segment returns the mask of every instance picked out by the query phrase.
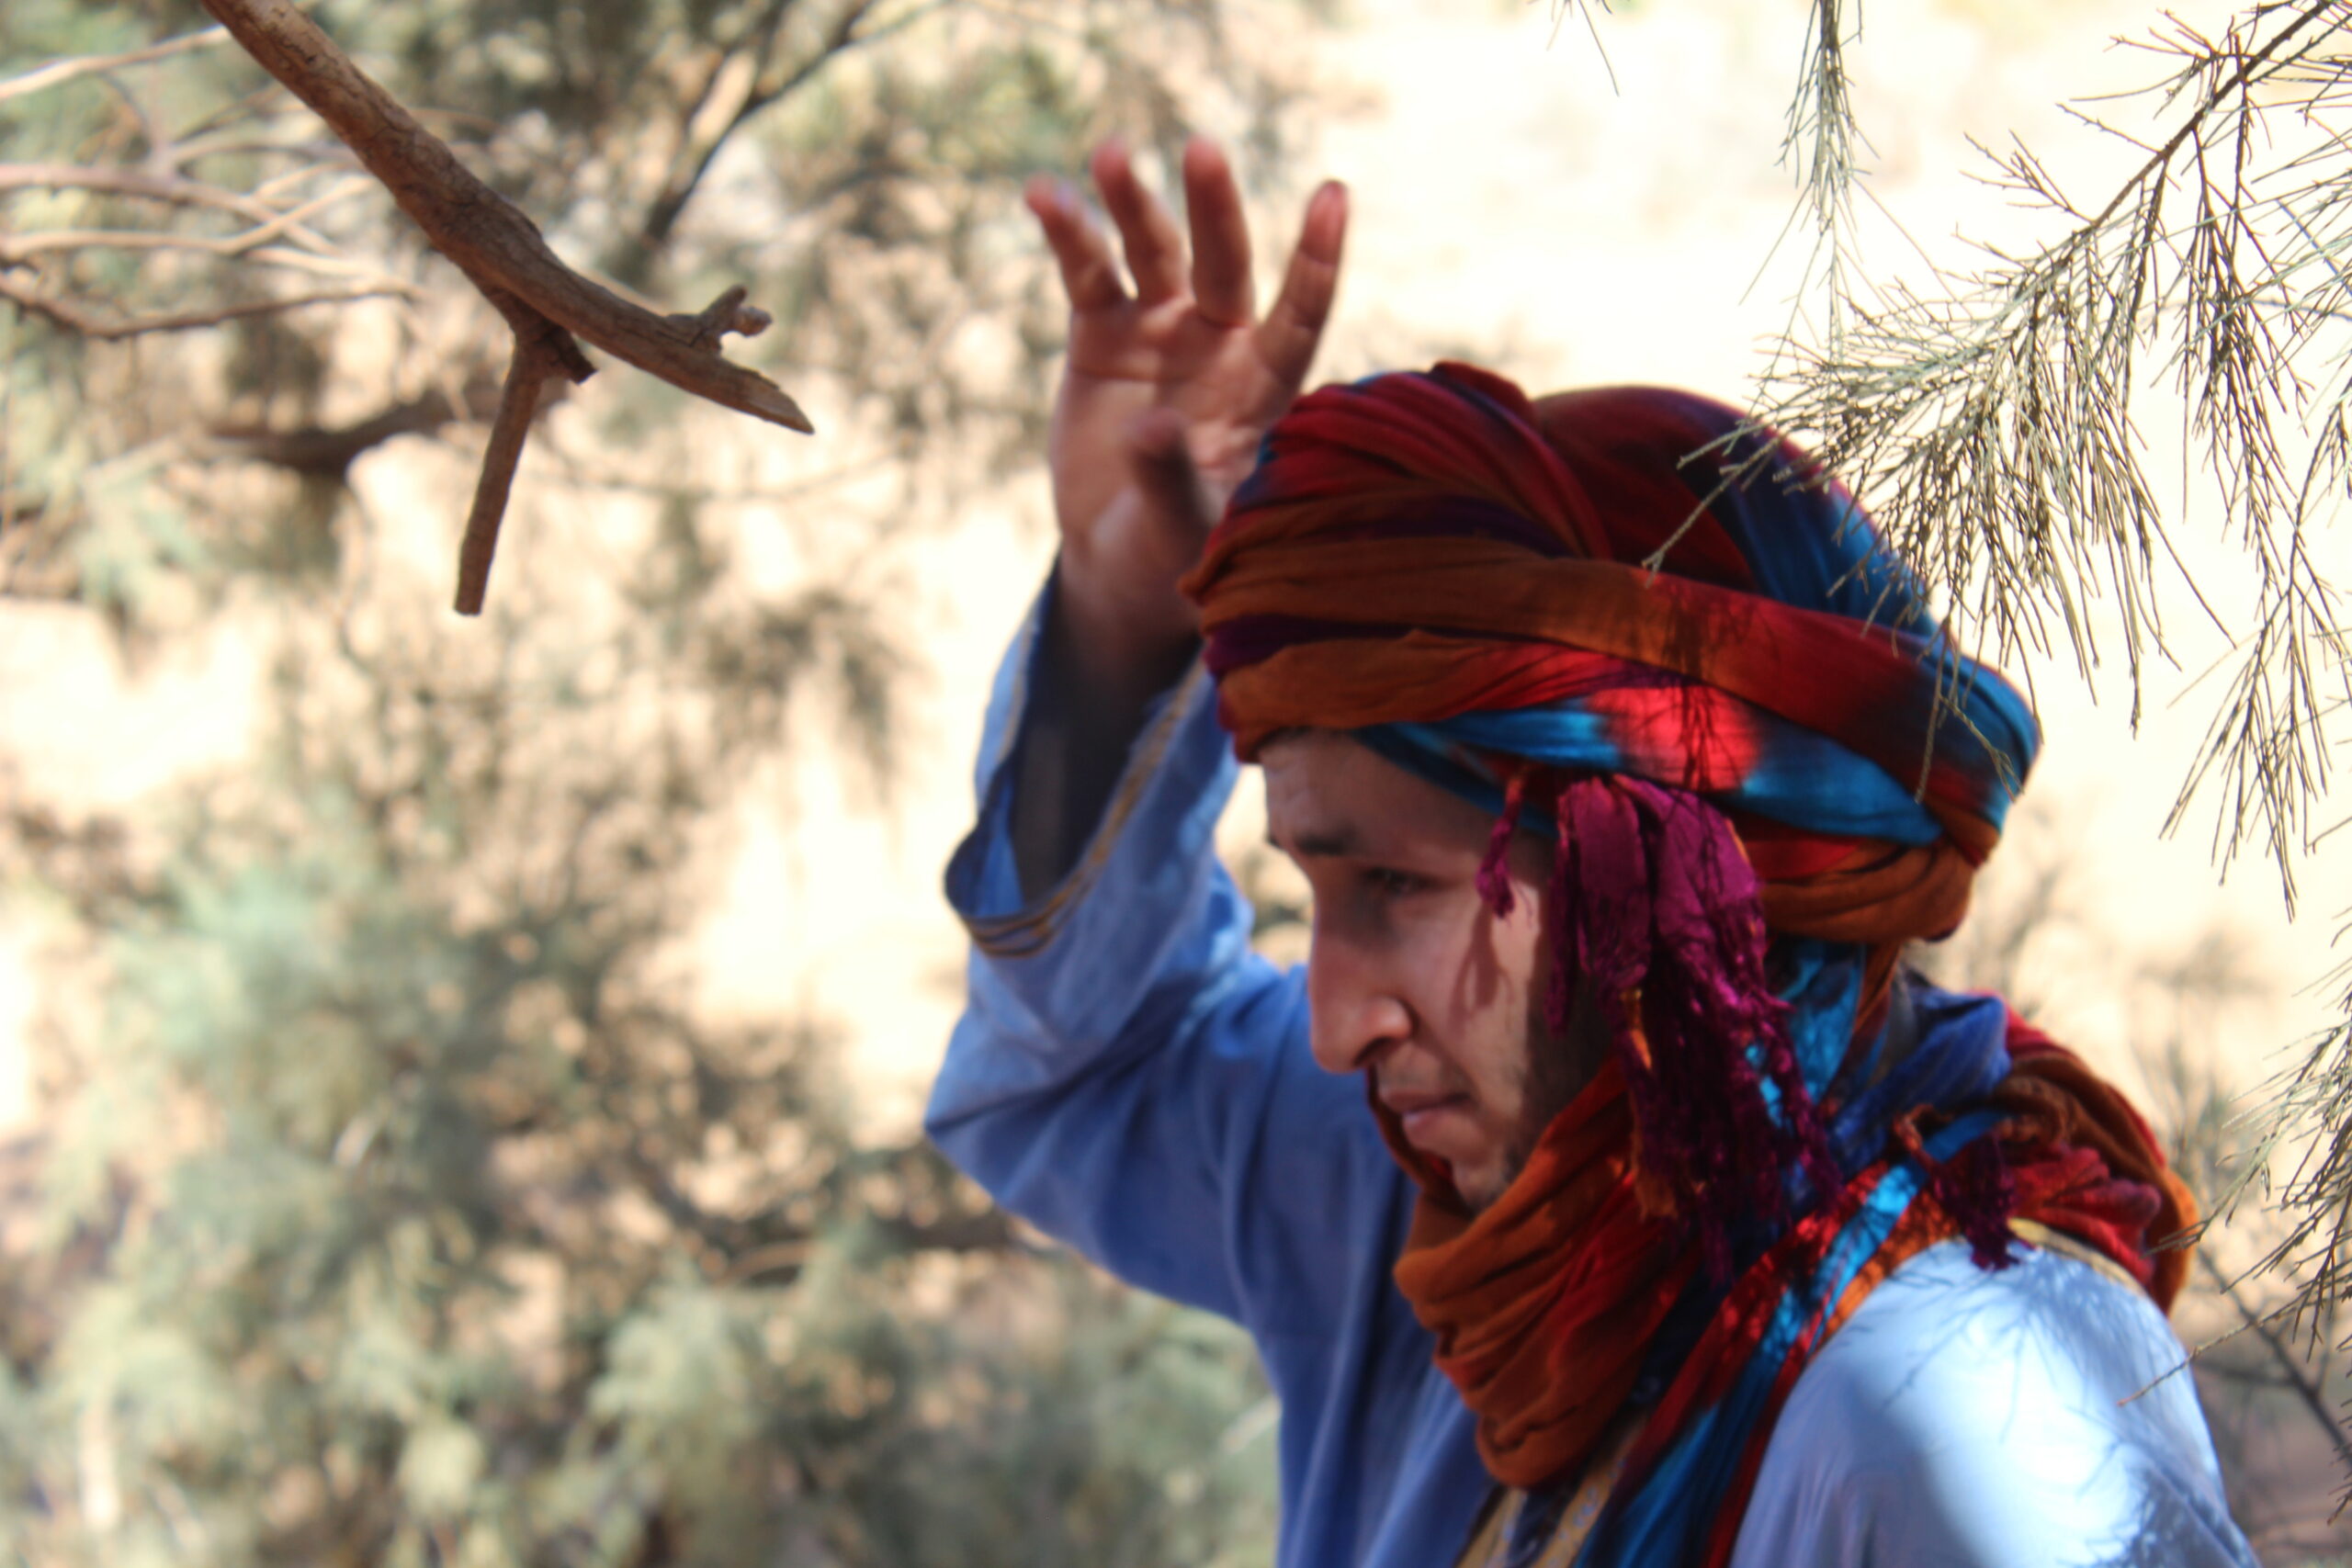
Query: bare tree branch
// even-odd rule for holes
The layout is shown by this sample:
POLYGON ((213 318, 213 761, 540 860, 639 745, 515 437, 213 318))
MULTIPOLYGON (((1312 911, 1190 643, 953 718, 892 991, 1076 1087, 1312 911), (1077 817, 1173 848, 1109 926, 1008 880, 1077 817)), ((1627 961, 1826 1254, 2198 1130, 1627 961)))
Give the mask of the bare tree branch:
POLYGON ((458 421, 491 418, 495 410, 498 382, 489 376, 468 378, 456 399, 439 389, 393 404, 365 419, 345 425, 292 428, 220 428, 211 433, 225 456, 267 464, 299 475, 340 479, 359 457, 388 441, 411 434, 428 434, 458 421))
POLYGON ((765 377, 721 357, 715 344, 725 331, 747 334, 765 328, 768 317, 742 306, 740 290, 696 316, 660 315, 639 308, 573 271, 556 255, 532 221, 478 178, 379 85, 360 72, 318 27, 287 0, 205 0, 206 7, 263 67, 288 87, 343 139, 440 251, 461 268, 516 333, 515 369, 477 493, 461 568, 460 612, 477 613, 480 597, 469 593, 468 561, 486 572, 499 519, 483 507, 502 508, 546 365, 578 381, 594 372, 574 339, 580 337, 697 396, 806 434, 812 428, 796 402, 765 377), (501 474, 502 434, 513 440, 514 451, 501 474))
MULTIPOLYGON (((285 214, 259 197, 178 176, 136 168, 48 164, 0 164, 0 194, 24 190, 76 190, 155 201, 175 206, 212 209, 232 212, 258 223, 277 223, 285 214)), ((287 229, 288 237, 326 249, 326 242, 303 231, 287 229)))
POLYGON ((517 337, 512 364, 493 425, 461 547, 458 583, 455 606, 460 615, 478 615, 481 611, 499 531, 514 477, 545 379, 562 371, 562 351, 540 336, 517 337))
POLYGON ((279 313, 306 307, 405 295, 406 288, 390 284, 244 302, 160 315, 102 318, 74 303, 43 295, 0 274, 0 297, 79 336, 97 341, 113 341, 218 326, 228 321, 279 313))
POLYGON ((370 186, 366 180, 353 179, 287 210, 273 209, 260 204, 259 220, 251 228, 234 235, 213 237, 168 234, 108 229, 45 231, 0 243, 0 265, 17 264, 41 253, 102 248, 194 250, 224 256, 245 255, 272 242, 300 233, 301 242, 314 249, 331 250, 324 241, 302 229, 304 220, 370 186))
POLYGON ((0 103, 91 76, 153 62, 217 45, 229 38, 226 30, 216 26, 139 50, 111 55, 79 57, 54 62, 20 76, 0 84, 0 103))
POLYGON ((776 4, 763 21, 764 32, 754 50, 752 75, 740 101, 727 112, 724 122, 698 141, 693 139, 694 122, 702 118, 720 73, 715 70, 688 124, 688 138, 673 156, 673 166, 641 223, 634 242, 639 257, 651 254, 670 238, 685 209, 729 140, 753 117, 803 85, 836 56, 865 46, 909 28, 938 9, 937 0, 910 8, 888 21, 862 29, 879 0, 853 0, 808 56, 775 81, 766 80, 767 65, 789 4, 776 4))

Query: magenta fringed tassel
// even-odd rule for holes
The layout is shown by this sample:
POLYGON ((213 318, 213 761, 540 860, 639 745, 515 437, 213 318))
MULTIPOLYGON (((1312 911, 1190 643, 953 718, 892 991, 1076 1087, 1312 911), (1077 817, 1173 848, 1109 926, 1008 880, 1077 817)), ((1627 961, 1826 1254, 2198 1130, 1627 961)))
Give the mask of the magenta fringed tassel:
POLYGON ((1551 1033, 1563 1038, 1568 1031, 1579 966, 1576 947, 1576 923, 1571 917, 1574 863, 1571 837, 1564 827, 1556 836, 1551 887, 1551 939, 1553 949, 1545 1001, 1545 1019, 1551 1033))
POLYGON ((1498 919, 1512 913, 1516 901, 1509 873, 1508 853, 1521 814, 1527 780, 1524 769, 1512 772, 1506 782, 1502 809, 1498 817, 1476 878, 1476 886, 1485 903, 1498 919))
POLYGON ((2016 1261, 2011 1249, 2016 1238, 2008 1221, 2018 1203, 2017 1187, 1996 1137, 1988 1135, 1971 1142, 1932 1172, 1933 1193, 1969 1241, 1976 1267, 1990 1271, 2007 1268, 2016 1261))
POLYGON ((2015 1181, 1996 1136, 1979 1137, 1940 1163, 1928 1153, 1917 1123, 1917 1111, 1898 1118, 1890 1128, 1890 1141, 1923 1170, 1929 1193, 1969 1240, 1976 1267, 1993 1272, 2015 1262, 2011 1249, 2016 1238, 2008 1222, 2018 1202, 2015 1181))
POLYGON ((1803 1081, 1785 1027, 1786 1006, 1770 991, 1758 885, 1727 818, 1693 795, 1620 774, 1572 779, 1560 789, 1555 807, 1562 837, 1555 879, 1560 907, 1555 964, 1590 986, 1611 1029, 1640 1137, 1644 1168, 1673 1192, 1697 1233, 1711 1276, 1723 1280, 1731 1267, 1730 1235, 1742 1220, 1787 1221, 1792 1174, 1804 1169, 1816 1196, 1838 1188, 1817 1111, 1803 1081), (1764 1090, 1769 1078, 1782 1109, 1776 1122, 1764 1090))

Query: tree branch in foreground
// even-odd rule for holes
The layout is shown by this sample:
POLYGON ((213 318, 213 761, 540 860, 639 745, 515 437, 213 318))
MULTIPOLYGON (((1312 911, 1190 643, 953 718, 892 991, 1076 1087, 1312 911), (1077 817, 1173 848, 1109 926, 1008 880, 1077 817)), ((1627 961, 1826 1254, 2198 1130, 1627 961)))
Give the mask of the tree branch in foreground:
POLYGON ((456 607, 460 615, 478 615, 482 609, 490 569, 514 473, 546 378, 563 370, 560 350, 544 337, 517 337, 511 367, 494 421, 461 546, 456 607))
POLYGON ((804 434, 813 429, 795 400, 763 376, 724 358, 717 345, 727 332, 752 336, 770 324, 766 313, 746 306, 741 288, 731 288, 702 313, 667 316, 649 311, 578 275, 559 258, 529 219, 478 178, 288 0, 203 0, 206 8, 254 60, 321 117, 426 234, 503 316, 515 333, 514 359, 469 518, 460 562, 459 614, 478 615, 496 534, 541 381, 559 371, 577 383, 594 372, 576 340, 581 338, 696 396, 804 434))

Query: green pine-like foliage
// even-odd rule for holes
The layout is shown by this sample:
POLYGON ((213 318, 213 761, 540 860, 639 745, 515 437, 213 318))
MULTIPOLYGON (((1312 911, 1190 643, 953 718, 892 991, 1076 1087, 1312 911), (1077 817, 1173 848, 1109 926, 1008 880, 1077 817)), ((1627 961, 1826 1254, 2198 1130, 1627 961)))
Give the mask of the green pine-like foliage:
MULTIPOLYGON (((35 1128, 0 1151, 0 1540, 26 1565, 390 1564, 1182 1565, 1263 1563, 1272 1554, 1273 1443, 1263 1379, 1238 1330, 1127 1292, 1001 1214, 922 1142, 876 1137, 833 1055, 843 1021, 810 1015, 719 1024, 699 1004, 686 944, 714 902, 748 790, 821 750, 877 799, 909 762, 898 694, 922 666, 921 629, 894 617, 892 560, 1038 445, 1060 319, 1016 186, 1113 130, 1166 147, 1203 113, 1264 153, 1282 144, 1296 92, 1227 47, 1227 4, 454 0, 327 5, 322 23, 580 263, 688 310, 738 280, 778 323, 742 355, 835 411, 823 468, 861 482, 750 495, 707 462, 717 427, 666 388, 610 367, 564 440, 542 430, 509 529, 575 504, 606 520, 590 549, 503 552, 487 618, 457 624, 404 556, 417 527, 364 504, 351 471, 474 441, 503 346, 495 319, 370 189, 310 209, 270 254, 90 244, 39 252, 6 278, 100 323, 290 297, 334 277, 382 293, 108 343, 39 310, 0 308, 0 612, 98 616, 139 668, 234 635, 263 665, 251 756, 112 816, 21 791, 0 758, 0 897, 44 934, 35 1128), (866 548, 806 552, 788 581, 741 558, 758 528, 866 548)), ((17 93, 28 72, 194 35, 206 18, 185 0, 22 0, 0 9, 0 135, 21 164, 154 172, 288 210, 351 176, 317 129, 230 46, 206 45, 17 93)), ((209 243, 243 233, 251 213, 67 186, 0 187, 0 234, 112 229, 209 243)))

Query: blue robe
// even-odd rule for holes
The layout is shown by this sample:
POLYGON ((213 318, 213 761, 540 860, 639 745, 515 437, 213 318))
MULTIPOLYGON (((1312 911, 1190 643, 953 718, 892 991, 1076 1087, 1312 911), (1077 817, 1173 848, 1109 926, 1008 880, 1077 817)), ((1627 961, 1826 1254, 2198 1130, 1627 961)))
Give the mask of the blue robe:
MULTIPOLYGON (((1492 1487, 1476 1452, 1473 1424, 1390 1277, 1417 1196, 1375 1131, 1360 1080, 1326 1074, 1308 1056, 1304 979, 1251 951, 1252 911, 1215 856, 1213 837, 1237 771, 1199 667, 1159 703, 1078 864, 1037 899, 1022 897, 1010 839, 1010 796, 1042 613, 1034 609, 996 680, 978 769, 978 822, 950 863, 947 894, 973 934, 967 1001, 928 1106, 930 1135, 1006 1207, 1136 1286, 1235 1320, 1251 1334, 1282 1407, 1280 1568, 1450 1568, 1492 1487)), ((2173 1330, 2147 1297, 2074 1258, 2024 1249, 2019 1266, 1987 1275, 1953 1242, 1921 1253, 1872 1294, 1801 1376, 1775 1430, 1733 1559, 1735 1568, 1810 1564, 2016 1568, 2103 1563, 2256 1568, 2227 1512, 2211 1438, 2173 1330)))

